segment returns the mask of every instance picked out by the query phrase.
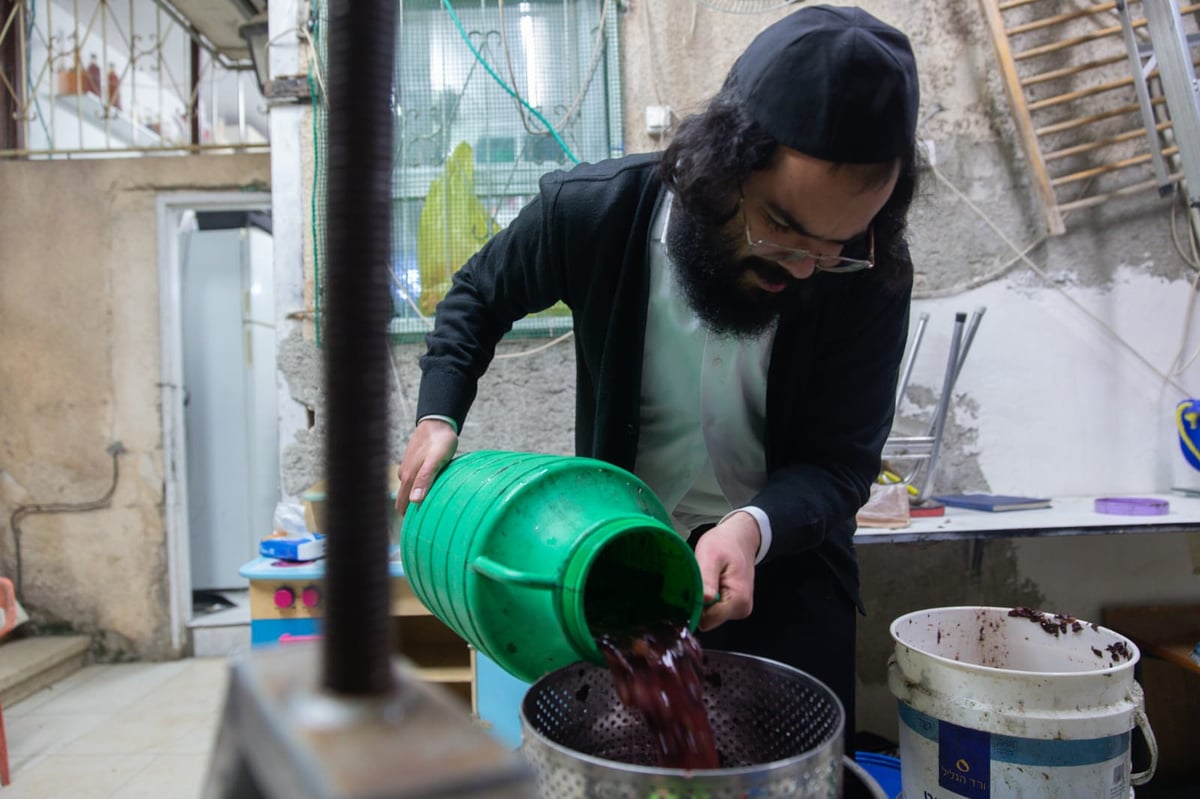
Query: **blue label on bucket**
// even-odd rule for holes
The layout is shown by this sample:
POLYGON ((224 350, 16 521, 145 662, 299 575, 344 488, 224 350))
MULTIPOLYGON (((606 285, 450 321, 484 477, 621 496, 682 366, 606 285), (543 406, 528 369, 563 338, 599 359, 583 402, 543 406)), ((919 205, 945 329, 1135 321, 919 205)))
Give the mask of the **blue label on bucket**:
MULTIPOLYGON (((977 733, 986 736, 990 746, 989 757, 992 761, 1030 766, 1071 767, 1092 765, 1123 757, 1130 747, 1131 734, 1126 732, 1110 736, 1088 739, 1034 739, 995 734, 977 733)), ((961 730, 965 729, 927 715, 901 702, 898 706, 900 720, 908 727, 927 739, 938 743, 939 751, 943 751, 946 745, 947 730, 961 730)))
POLYGON ((940 721, 938 733, 938 785, 968 799, 990 799, 991 746, 991 737, 990 733, 958 726, 945 721, 940 721))
POLYGON ((1097 738, 1079 739, 1060 738, 1038 739, 1017 737, 968 728, 925 714, 899 701, 900 743, 905 772, 905 789, 924 799, 947 799, 957 797, 990 799, 990 786, 994 783, 1000 796, 1044 796, 1042 780, 1064 781, 1071 786, 1070 796, 1123 798, 1129 795, 1128 765, 1131 733, 1127 732, 1097 738))

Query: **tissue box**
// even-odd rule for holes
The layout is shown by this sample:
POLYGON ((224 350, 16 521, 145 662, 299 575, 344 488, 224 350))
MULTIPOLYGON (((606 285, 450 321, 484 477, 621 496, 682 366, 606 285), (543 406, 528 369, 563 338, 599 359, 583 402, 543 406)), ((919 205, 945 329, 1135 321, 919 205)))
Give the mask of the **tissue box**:
POLYGON ((290 561, 310 561, 325 557, 325 536, 318 533, 311 533, 303 536, 273 536, 261 540, 259 548, 261 557, 290 561))

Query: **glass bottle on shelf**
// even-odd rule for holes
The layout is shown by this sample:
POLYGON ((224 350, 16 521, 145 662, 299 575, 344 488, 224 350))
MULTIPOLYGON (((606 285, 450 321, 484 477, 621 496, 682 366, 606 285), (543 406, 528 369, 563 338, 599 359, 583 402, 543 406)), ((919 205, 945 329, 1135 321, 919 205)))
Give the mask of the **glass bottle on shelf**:
POLYGON ((101 93, 102 80, 101 69, 95 54, 91 54, 87 71, 87 91, 100 97, 101 93))
POLYGON ((119 110, 121 108, 120 95, 120 78, 116 71, 113 62, 109 62, 108 66, 107 81, 107 102, 108 106, 119 110))
POLYGON ((65 63, 58 73, 58 95, 73 95, 85 93, 84 87, 86 74, 78 50, 74 50, 67 58, 65 63))

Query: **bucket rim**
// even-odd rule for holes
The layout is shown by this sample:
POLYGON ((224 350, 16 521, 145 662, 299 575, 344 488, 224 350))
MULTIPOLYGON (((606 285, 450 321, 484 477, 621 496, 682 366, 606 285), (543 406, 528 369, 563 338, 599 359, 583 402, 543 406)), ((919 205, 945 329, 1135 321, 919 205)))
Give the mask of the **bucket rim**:
POLYGON ((900 639, 897 630, 901 624, 916 617, 933 613, 958 611, 977 612, 984 611, 1002 614, 1004 618, 1010 618, 1008 613, 1017 608, 998 606, 970 605, 960 605, 921 609, 903 614, 892 621, 888 630, 896 646, 902 646, 949 667, 992 675, 1011 675, 1017 677, 1033 677, 1049 675, 1064 678, 1085 678, 1133 669, 1140 660, 1140 650, 1134 642, 1126 636, 1110 628, 1080 619, 1087 626, 1108 633, 1122 641, 1130 652, 1129 658, 1119 663, 1108 663, 1100 667, 1083 671, 1057 671, 1017 669, 989 666, 951 658, 924 649, 900 639))
MULTIPOLYGON (((707 769, 688 769, 638 765, 599 757, 569 748, 551 739, 531 723, 526 712, 526 704, 530 696, 539 685, 562 670, 577 667, 582 663, 607 672, 607 668, 585 661, 580 661, 548 672, 531 684, 522 697, 519 708, 519 720, 523 734, 535 738, 539 744, 556 753, 604 769, 636 769, 639 774, 656 777, 684 779, 728 777, 752 775, 789 768, 810 759, 815 760, 825 753, 820 749, 814 749, 792 756, 764 763, 727 768, 707 769)), ((718 659, 725 659, 762 662, 766 667, 803 675, 825 689, 828 694, 826 698, 834 703, 839 713, 839 723, 823 743, 835 742, 842 757, 841 745, 846 723, 846 711, 839 698, 826 684, 807 672, 784 663, 763 657, 728 651, 705 649, 705 656, 716 655, 718 659)), ((524 737, 521 746, 525 746, 524 737)))

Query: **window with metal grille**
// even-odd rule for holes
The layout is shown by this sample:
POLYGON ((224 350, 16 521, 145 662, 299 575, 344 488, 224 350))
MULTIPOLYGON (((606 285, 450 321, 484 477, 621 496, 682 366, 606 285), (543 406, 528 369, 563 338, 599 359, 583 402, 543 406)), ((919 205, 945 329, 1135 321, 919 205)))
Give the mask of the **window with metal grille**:
MULTIPOLYGON (((549 170, 570 168, 576 161, 596 161, 622 153, 616 8, 614 0, 477 0, 453 3, 448 0, 404 0, 400 6, 395 84, 394 231, 393 290, 396 310, 393 333, 424 333, 437 302, 449 286, 450 276, 494 234, 505 227, 536 191, 539 177, 549 170)), ((571 327, 567 309, 558 307, 518 324, 518 330, 562 331, 571 327)))

